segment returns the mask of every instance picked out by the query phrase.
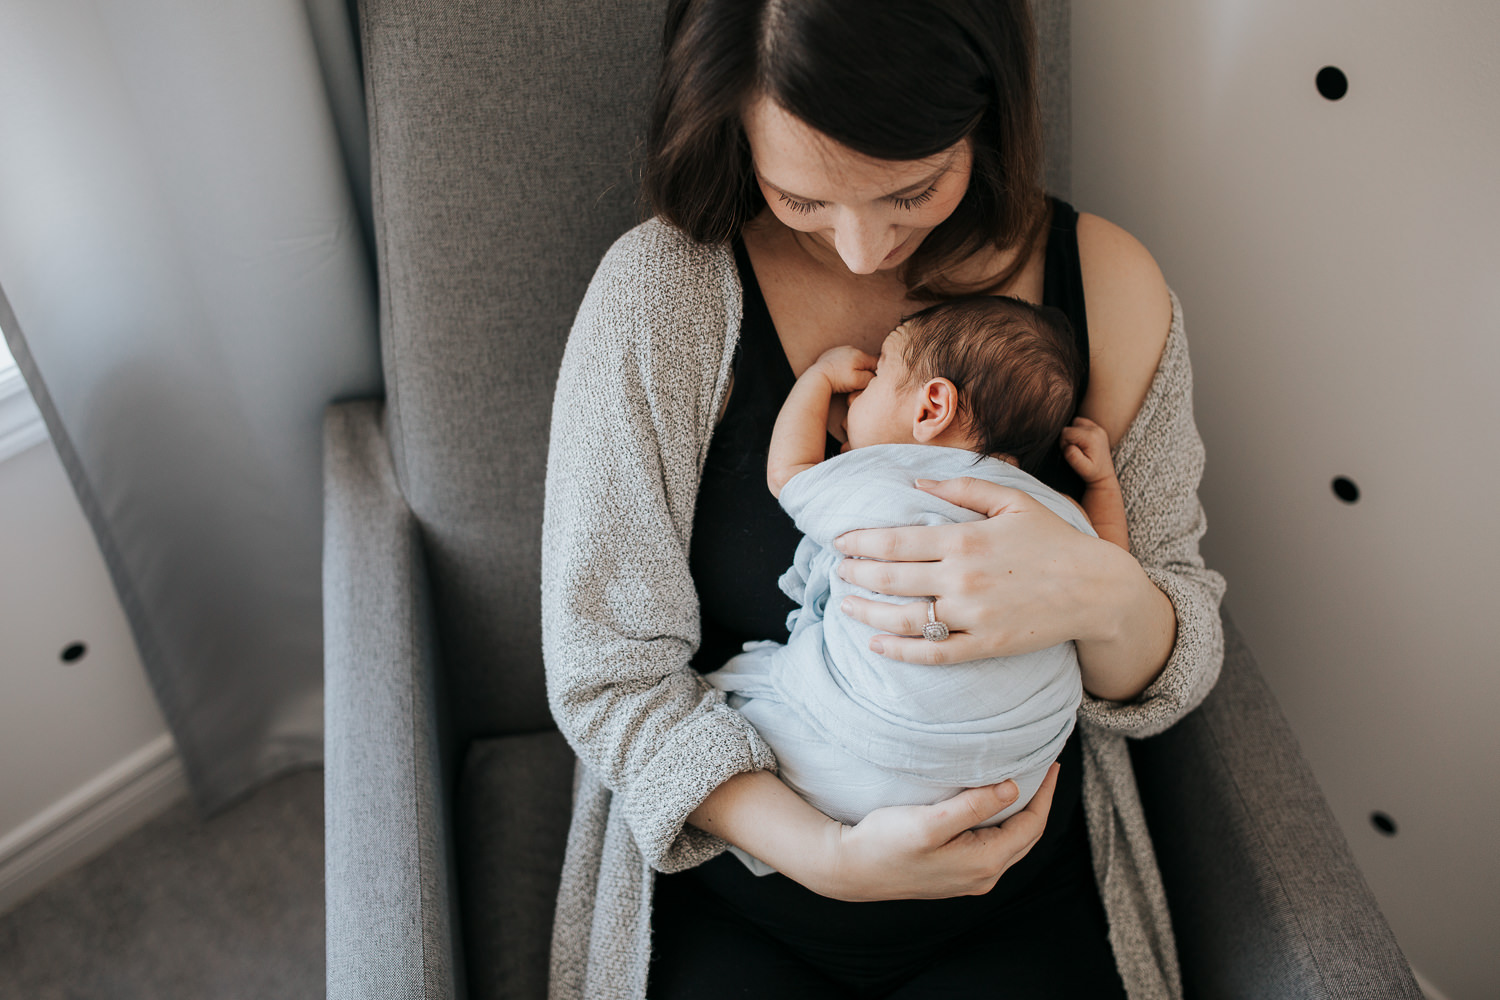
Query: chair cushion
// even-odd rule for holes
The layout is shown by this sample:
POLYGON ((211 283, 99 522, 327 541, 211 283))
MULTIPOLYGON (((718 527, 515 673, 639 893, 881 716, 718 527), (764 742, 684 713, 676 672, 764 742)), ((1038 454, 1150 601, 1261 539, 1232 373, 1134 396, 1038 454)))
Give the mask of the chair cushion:
POLYGON ((546 996, 552 922, 571 811, 574 754, 556 730, 473 742, 466 755, 455 812, 463 937, 469 996, 474 1000, 546 996))

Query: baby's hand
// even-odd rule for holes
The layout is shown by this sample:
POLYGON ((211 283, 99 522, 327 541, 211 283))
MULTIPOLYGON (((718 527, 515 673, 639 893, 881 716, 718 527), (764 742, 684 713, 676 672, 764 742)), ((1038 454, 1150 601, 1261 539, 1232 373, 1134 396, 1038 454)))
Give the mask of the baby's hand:
POLYGON ((872 378, 877 364, 876 358, 851 346, 839 346, 824 352, 804 376, 817 373, 826 378, 833 394, 844 394, 864 389, 872 378))
POLYGON ((1101 426, 1084 417, 1076 417, 1071 425, 1063 430, 1061 439, 1065 459, 1087 485, 1115 477, 1115 472, 1111 458, 1107 433, 1101 426))

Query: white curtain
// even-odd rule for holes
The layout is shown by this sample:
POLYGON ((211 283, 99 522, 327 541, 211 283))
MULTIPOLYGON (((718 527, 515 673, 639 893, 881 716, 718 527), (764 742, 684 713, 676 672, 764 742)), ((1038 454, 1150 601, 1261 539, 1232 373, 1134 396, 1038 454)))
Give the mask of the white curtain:
POLYGON ((322 761, 320 413, 331 399, 379 394, 380 379, 368 215, 368 175, 357 42, 345 0, 0 0, 0 320, 99 542, 195 792, 205 809, 221 806, 277 772, 322 761))

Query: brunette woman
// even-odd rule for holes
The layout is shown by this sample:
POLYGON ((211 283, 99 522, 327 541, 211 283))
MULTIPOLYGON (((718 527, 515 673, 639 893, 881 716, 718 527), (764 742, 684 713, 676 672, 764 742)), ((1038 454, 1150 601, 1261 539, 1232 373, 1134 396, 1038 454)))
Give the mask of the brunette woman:
MULTIPOLYGON (((1166 729, 1205 697, 1221 665, 1220 580, 1199 557, 1202 449, 1191 415, 1191 377, 1179 306, 1147 251, 1123 230, 1042 194, 1033 25, 1023 0, 676 0, 667 14, 665 55, 648 142, 644 189, 655 216, 620 239, 602 262, 578 314, 559 377, 548 471, 543 574, 544 647, 552 712, 582 761, 553 942, 553 997, 927 997, 961 992, 1011 997, 1178 997, 1181 988, 1168 915, 1124 740, 1166 729), (784 639, 788 602, 775 585, 799 537, 764 486, 766 450, 776 413, 798 374, 830 347, 848 343, 870 352, 901 317, 934 300, 970 293, 1007 294, 1064 310, 1092 367, 1079 412, 1107 430, 1126 505, 1131 551, 1080 534, 1024 494, 962 478, 930 487, 937 495, 990 516, 973 524, 860 531, 843 536, 845 578, 882 594, 932 597, 949 637, 921 639, 925 604, 852 603, 847 612, 886 633, 871 648, 896 660, 942 665, 1076 641, 1085 691, 1078 728, 1031 805, 996 828, 970 830, 1016 797, 1012 783, 970 790, 935 806, 879 809, 851 828, 824 817, 778 781, 770 748, 701 678, 752 639, 784 639), (723 851, 728 842, 784 872, 757 878, 723 851)), ((1080 487, 1059 455, 1042 479, 1076 497, 1080 487)))

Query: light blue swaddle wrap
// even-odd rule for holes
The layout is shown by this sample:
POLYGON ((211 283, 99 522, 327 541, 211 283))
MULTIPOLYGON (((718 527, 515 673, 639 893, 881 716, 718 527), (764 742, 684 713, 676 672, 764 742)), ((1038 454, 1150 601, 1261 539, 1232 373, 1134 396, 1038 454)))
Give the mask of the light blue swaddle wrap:
MULTIPOLYGON (((1071 733, 1083 690, 1072 641, 1032 653, 937 666, 900 663, 869 651, 868 642, 879 631, 844 615, 838 608, 848 594, 900 604, 913 599, 878 595, 841 580, 836 571, 843 557, 831 544, 838 535, 857 528, 955 523, 982 520, 982 514, 950 504, 913 486, 915 478, 940 480, 968 476, 1023 490, 1080 531, 1095 535, 1083 514, 1064 496, 1012 465, 960 449, 892 443, 851 450, 792 477, 779 499, 804 536, 779 586, 801 606, 788 617, 788 643, 756 642, 704 679, 728 693, 728 703, 746 716, 776 752, 782 779, 817 809, 849 825, 880 806, 941 802, 963 789, 1014 779, 1021 790, 1016 802, 982 826, 995 823, 1026 806, 1071 733)), ((730 848, 754 873, 764 875, 775 869, 736 848, 730 848)))

